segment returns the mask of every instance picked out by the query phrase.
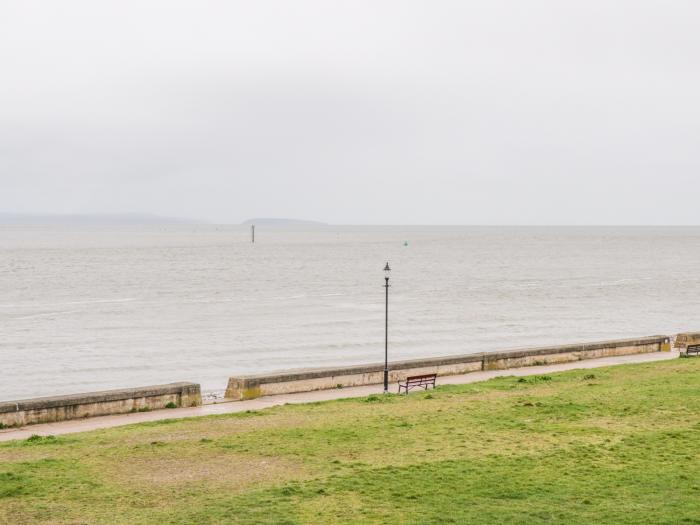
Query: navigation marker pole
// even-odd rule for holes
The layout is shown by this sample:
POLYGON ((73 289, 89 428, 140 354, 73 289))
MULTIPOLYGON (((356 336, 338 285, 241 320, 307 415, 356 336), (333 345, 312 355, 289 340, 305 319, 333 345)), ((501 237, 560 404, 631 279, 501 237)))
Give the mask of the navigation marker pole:
POLYGON ((254 245, 255 241, 255 225, 251 225, 251 236, 252 242, 254 245))

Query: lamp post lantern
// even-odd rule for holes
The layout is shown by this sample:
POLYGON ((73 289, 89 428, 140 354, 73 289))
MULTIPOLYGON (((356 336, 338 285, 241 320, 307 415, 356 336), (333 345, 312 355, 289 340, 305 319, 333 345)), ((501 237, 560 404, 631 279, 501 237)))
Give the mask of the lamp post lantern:
POLYGON ((384 393, 388 393, 388 381, 389 377, 388 362, 388 303, 389 281, 390 269, 388 261, 384 267, 385 279, 385 348, 385 355, 384 378, 384 393))

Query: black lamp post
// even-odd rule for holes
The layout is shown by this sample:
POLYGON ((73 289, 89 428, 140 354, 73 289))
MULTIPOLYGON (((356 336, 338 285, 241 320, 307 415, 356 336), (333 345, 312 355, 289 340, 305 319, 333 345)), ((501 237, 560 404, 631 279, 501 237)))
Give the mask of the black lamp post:
POLYGON ((388 261, 384 267, 385 277, 385 355, 384 378, 384 393, 388 393, 388 380, 389 376, 388 363, 388 302, 389 280, 390 270, 391 272, 388 261))

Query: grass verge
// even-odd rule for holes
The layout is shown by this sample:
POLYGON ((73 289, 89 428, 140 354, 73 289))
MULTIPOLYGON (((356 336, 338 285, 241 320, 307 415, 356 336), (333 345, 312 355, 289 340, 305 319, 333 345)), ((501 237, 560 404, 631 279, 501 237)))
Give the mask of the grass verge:
POLYGON ((148 423, 55 438, 34 438, 0 445, 0 523, 180 524, 414 523, 567 523, 700 523, 700 359, 686 359, 519 378, 507 377, 476 384, 440 387, 435 392, 382 396, 278 407, 256 412, 148 423))

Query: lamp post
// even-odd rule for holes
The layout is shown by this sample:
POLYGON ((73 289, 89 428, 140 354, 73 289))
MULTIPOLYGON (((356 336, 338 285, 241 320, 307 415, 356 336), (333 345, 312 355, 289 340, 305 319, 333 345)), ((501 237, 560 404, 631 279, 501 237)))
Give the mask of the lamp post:
POLYGON ((385 279, 385 348, 385 355, 384 378, 384 394, 388 393, 388 380, 389 376, 388 363, 388 303, 389 281, 390 269, 388 261, 384 267, 385 279))

